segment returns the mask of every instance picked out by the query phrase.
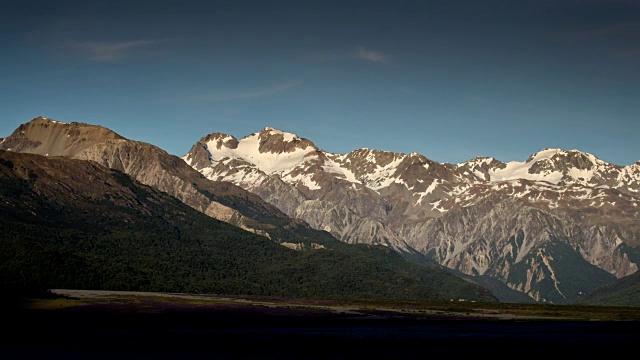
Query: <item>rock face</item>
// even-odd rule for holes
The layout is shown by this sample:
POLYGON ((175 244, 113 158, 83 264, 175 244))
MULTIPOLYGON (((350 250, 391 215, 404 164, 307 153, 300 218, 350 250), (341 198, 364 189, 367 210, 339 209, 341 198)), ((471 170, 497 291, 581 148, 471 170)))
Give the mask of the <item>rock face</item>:
POLYGON ((2 140, 0 144, 0 149, 18 152, 23 152, 49 156, 72 156, 77 153, 98 143, 109 140, 124 140, 123 137, 108 129, 102 127, 81 123, 64 123, 46 118, 42 117, 38 117, 27 123, 21 125, 8 137, 2 140))
POLYGON ((404 254, 420 253, 442 265, 469 275, 490 277, 540 302, 570 303, 580 299, 598 286, 638 271, 638 263, 629 255, 640 247, 640 162, 625 167, 607 163, 590 154, 575 150, 545 149, 532 155, 526 161, 505 163, 495 159, 479 157, 460 164, 440 164, 416 153, 404 154, 359 148, 347 154, 333 154, 318 148, 309 140, 272 128, 266 128, 239 140, 230 135, 215 133, 204 137, 183 157, 184 161, 210 179, 218 181, 226 180, 258 195, 290 216, 301 218, 317 229, 325 230, 345 242, 381 244, 404 254))

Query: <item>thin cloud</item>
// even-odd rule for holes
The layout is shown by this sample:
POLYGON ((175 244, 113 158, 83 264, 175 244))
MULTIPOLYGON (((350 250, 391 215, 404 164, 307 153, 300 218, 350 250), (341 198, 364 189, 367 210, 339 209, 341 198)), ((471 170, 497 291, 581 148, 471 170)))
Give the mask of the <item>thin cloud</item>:
POLYGON ((388 63, 389 61, 388 57, 384 54, 380 52, 367 49, 363 47, 359 47, 357 50, 356 55, 358 58, 373 62, 380 63, 388 63))
POLYGON ((67 48, 76 50, 83 56, 87 57, 89 60, 97 62, 118 62, 132 55, 135 50, 159 43, 162 40, 133 40, 129 41, 112 42, 98 41, 74 41, 66 44, 67 48))
POLYGON ((206 101, 218 102, 244 99, 268 97, 284 92, 288 90, 299 86, 302 82, 287 82, 285 83, 277 84, 266 88, 256 89, 244 92, 235 93, 229 94, 216 94, 204 96, 199 96, 197 100, 206 101))
POLYGON ((324 50, 307 53, 302 56, 303 60, 315 63, 325 63, 351 61, 355 59, 382 64, 386 64, 391 63, 390 58, 382 52, 371 50, 361 46, 361 47, 338 50, 324 50))

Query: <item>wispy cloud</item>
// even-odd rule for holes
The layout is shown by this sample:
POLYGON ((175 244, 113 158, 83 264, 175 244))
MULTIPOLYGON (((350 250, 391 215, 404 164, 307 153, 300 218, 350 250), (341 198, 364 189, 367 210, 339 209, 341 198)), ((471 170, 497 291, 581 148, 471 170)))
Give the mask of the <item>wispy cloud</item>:
POLYGON ((135 50, 162 42, 162 40, 131 40, 127 41, 112 42, 102 41, 71 41, 66 44, 66 48, 78 51, 80 55, 85 57, 92 61, 99 62, 118 62, 132 55, 135 50))
POLYGON ((388 57, 384 54, 380 52, 367 49, 363 47, 359 47, 356 51, 356 55, 358 58, 373 62, 380 63, 388 63, 389 61, 388 57))
POLYGON ((264 88, 254 89, 242 92, 222 94, 218 93, 202 95, 197 96, 197 100, 202 101, 218 102, 236 100, 242 99, 259 98, 272 96, 286 91, 293 88, 300 86, 301 82, 290 81, 288 82, 277 84, 264 88))
POLYGON ((377 63, 382 64, 388 64, 392 62, 389 56, 379 51, 375 51, 361 46, 354 48, 350 48, 338 50, 321 50, 304 54, 303 58, 304 60, 316 63, 331 63, 357 60, 377 63))

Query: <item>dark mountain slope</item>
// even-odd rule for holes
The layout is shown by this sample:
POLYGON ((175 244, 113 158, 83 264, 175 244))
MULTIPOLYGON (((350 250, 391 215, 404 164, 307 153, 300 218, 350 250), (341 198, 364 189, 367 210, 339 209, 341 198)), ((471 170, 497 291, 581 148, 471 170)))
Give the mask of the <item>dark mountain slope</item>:
POLYGON ((640 307, 640 273, 638 272, 633 274, 619 279, 612 283, 603 286, 597 289, 586 298, 579 302, 579 304, 606 306, 629 306, 640 307))

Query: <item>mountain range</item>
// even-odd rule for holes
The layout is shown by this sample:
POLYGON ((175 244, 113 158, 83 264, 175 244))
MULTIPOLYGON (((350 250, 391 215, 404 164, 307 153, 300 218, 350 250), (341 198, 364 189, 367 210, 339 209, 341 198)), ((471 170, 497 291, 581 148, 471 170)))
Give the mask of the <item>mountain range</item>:
POLYGON ((346 154, 334 154, 319 148, 310 140, 269 127, 239 140, 228 134, 214 133, 202 137, 181 160, 150 144, 129 140, 103 127, 80 123, 63 123, 40 117, 20 126, 14 133, 0 141, 0 150, 93 161, 102 166, 123 172, 141 183, 165 192, 200 212, 292 248, 324 246, 310 239, 332 237, 349 244, 364 244, 386 248, 420 264, 438 264, 458 275, 488 288, 502 301, 534 301, 563 304, 584 301, 598 288, 629 277, 637 271, 640 258, 640 162, 627 166, 607 163, 590 154, 575 150, 545 149, 520 162, 505 163, 492 158, 480 157, 458 164, 439 163, 417 153, 406 154, 360 148, 346 154))
POLYGON ((401 253, 420 253, 430 260, 467 275, 494 280, 537 301, 556 303, 572 303, 604 284, 638 271, 638 247, 640 243, 640 162, 625 167, 607 163, 590 154, 575 150, 545 149, 530 156, 526 161, 505 163, 492 158, 476 158, 460 164, 441 164, 416 153, 406 154, 359 148, 347 154, 334 154, 320 149, 309 140, 269 127, 239 140, 228 134, 214 133, 202 137, 182 159, 211 180, 229 181, 258 195, 292 217, 302 218, 314 228, 326 230, 342 241, 385 245, 401 253))

